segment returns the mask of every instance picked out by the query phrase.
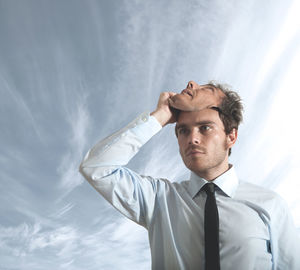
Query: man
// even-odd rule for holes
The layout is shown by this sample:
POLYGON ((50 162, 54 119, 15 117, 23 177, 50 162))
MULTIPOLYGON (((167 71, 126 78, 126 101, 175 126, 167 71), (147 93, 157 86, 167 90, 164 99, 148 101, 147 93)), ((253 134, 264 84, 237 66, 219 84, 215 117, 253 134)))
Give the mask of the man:
POLYGON ((242 106, 239 96, 234 92, 228 90, 221 85, 212 83, 201 86, 191 80, 181 94, 166 91, 160 95, 157 107, 151 114, 144 113, 126 127, 96 144, 87 154, 80 167, 80 171, 94 188, 107 200, 124 215, 144 227, 148 230, 152 261, 152 269, 215 269, 230 270, 235 269, 244 270, 285 269, 293 270, 300 269, 299 248, 297 233, 286 205, 280 197, 273 192, 251 184, 239 181, 233 166, 229 164, 228 157, 237 138, 238 127, 242 119, 242 106), (166 125, 176 122, 175 131, 178 141, 181 156, 187 168, 191 170, 190 180, 177 183, 173 183, 165 179, 142 176, 124 167, 147 141, 166 125))

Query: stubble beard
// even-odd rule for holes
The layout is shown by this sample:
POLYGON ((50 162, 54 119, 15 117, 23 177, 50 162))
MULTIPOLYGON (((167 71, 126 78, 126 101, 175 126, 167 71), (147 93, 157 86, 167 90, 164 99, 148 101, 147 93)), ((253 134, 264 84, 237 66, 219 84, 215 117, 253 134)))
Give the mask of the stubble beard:
POLYGON ((221 170, 226 170, 228 169, 228 162, 226 162, 228 155, 228 146, 226 140, 224 140, 223 147, 222 151, 215 151, 215 152, 212 156, 208 156, 208 152, 199 157, 187 157, 187 159, 182 158, 186 167, 195 173, 199 176, 205 179, 207 175, 210 175, 214 173, 214 171, 217 172, 220 170, 223 172, 225 172, 221 170), (224 166, 222 164, 225 162, 224 166), (223 169, 221 168, 224 167, 223 169))

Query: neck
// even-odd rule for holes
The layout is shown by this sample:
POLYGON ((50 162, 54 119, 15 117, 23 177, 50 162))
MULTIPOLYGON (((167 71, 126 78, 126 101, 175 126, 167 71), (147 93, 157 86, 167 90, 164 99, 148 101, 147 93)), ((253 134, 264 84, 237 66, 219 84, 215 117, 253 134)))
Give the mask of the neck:
POLYGON ((223 174, 231 168, 231 167, 228 162, 222 166, 217 168, 216 167, 208 169, 204 171, 192 171, 200 177, 208 181, 212 181, 219 177, 219 176, 223 174))

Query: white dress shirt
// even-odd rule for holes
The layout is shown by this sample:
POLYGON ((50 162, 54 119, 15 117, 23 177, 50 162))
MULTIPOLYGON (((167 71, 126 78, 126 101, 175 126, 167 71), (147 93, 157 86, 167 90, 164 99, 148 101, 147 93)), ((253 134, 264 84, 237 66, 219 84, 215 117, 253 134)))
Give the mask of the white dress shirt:
MULTIPOLYGON (((148 113, 144 113, 124 128, 96 144, 87 154, 80 166, 80 171, 93 187, 108 201, 125 216, 148 229, 152 261, 152 269, 204 269, 204 207, 207 194, 201 189, 207 181, 192 173, 189 180, 178 183, 163 179, 140 175, 124 167, 146 142, 160 130, 161 126, 157 120, 148 113)), ((213 181, 216 185, 216 199, 219 213, 220 263, 222 270, 276 270, 300 270, 300 252, 299 239, 289 211, 284 201, 274 192, 239 180, 233 166, 229 170, 213 181)))

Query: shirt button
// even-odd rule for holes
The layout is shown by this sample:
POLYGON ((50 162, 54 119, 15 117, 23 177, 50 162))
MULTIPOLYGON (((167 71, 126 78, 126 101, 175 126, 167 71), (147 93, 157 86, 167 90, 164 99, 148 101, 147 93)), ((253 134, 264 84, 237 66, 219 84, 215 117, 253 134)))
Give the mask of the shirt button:
POLYGON ((146 122, 147 121, 147 117, 143 116, 145 117, 142 117, 142 121, 146 122))

